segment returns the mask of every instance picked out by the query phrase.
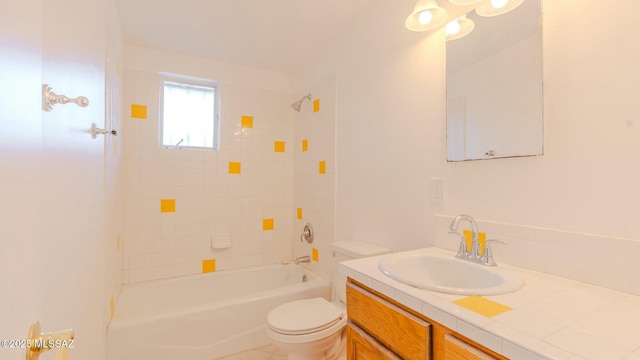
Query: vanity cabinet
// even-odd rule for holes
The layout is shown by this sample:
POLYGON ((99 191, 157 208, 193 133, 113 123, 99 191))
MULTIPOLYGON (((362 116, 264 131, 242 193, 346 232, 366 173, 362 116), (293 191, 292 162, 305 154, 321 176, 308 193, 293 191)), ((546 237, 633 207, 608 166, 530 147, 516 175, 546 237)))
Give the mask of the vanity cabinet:
POLYGON ((485 352, 473 346, 450 334, 446 334, 444 337, 444 358, 450 360, 497 360, 497 358, 492 356, 485 352))
POLYGON ((347 284, 347 313, 349 321, 347 328, 347 360, 385 360, 389 359, 420 360, 509 360, 501 356, 408 308, 394 300, 350 278, 347 284))
POLYGON ((377 296, 365 289, 352 283, 347 283, 347 312, 350 323, 349 332, 353 338, 348 338, 347 349, 347 360, 372 359, 370 360, 386 359, 427 360, 431 359, 431 326, 428 322, 377 296), (389 352, 396 354, 392 358, 389 352), (379 351, 380 355, 376 355, 379 351))
POLYGON ((347 348, 347 359, 352 360, 403 360, 356 325, 350 321, 347 326, 347 337, 348 341, 347 348))

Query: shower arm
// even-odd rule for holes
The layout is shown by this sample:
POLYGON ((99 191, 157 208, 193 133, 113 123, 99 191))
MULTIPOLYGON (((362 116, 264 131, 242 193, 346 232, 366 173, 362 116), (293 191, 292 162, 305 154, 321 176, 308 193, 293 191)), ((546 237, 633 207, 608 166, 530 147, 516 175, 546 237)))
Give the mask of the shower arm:
POLYGON ((300 98, 301 99, 296 102, 297 103, 301 103, 306 99, 311 100, 312 96, 312 94, 310 93, 306 95, 300 98))

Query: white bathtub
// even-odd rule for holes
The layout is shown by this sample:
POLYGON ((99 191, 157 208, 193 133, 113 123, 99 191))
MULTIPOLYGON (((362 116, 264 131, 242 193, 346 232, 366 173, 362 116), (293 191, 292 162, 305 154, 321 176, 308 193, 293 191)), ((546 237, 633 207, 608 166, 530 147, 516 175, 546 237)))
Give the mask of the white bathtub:
POLYGON ((225 355, 268 344, 270 341, 266 334, 266 317, 268 312, 277 305, 293 300, 314 297, 330 298, 330 283, 297 265, 274 265, 196 275, 123 286, 114 317, 107 332, 107 360, 173 360, 178 359, 201 360, 212 360, 225 355), (307 280, 303 283, 303 274, 307 280))

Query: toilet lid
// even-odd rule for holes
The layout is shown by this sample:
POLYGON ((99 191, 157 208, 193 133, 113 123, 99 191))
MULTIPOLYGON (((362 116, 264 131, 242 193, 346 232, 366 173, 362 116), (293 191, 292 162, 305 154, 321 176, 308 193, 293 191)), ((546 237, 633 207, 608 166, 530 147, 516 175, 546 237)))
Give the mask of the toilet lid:
POLYGON ((293 335, 310 333, 322 330, 332 326, 341 320, 344 315, 344 311, 329 302, 323 298, 315 298, 293 301, 279 306, 270 311, 267 317, 268 325, 275 331, 284 334, 289 334, 293 335))

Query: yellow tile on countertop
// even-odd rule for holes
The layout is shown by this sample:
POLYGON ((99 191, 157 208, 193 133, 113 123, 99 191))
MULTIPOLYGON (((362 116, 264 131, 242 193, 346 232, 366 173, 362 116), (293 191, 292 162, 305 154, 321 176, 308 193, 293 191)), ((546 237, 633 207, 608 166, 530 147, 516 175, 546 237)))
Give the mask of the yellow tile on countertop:
POLYGON ((511 308, 507 306, 485 298, 480 296, 470 296, 454 301, 454 303, 467 309, 489 318, 503 313, 512 310, 511 308))

